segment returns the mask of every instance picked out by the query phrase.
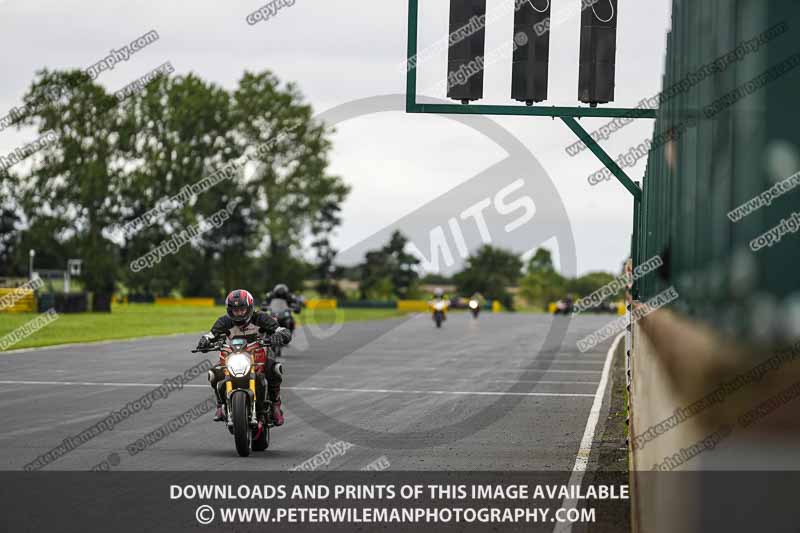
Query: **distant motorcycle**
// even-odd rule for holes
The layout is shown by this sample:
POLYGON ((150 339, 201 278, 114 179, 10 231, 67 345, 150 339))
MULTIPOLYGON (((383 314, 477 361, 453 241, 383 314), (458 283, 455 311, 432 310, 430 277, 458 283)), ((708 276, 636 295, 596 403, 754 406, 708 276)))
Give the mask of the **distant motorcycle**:
POLYGON ((446 316, 448 305, 446 301, 442 300, 431 302, 431 306, 433 311, 433 319, 435 323, 437 328, 441 328, 443 320, 446 320, 446 316))
MULTIPOLYGON (((281 299, 273 299, 269 306, 265 302, 262 306, 262 311, 269 313, 278 323, 282 327, 286 328, 293 334, 296 328, 296 322, 292 313, 300 313, 300 307, 287 304, 285 300, 281 299)), ((273 351, 276 357, 282 357, 282 353, 283 347, 275 347, 273 351)))
POLYGON ((266 339, 249 343, 245 337, 235 337, 229 340, 224 339, 206 349, 195 348, 192 353, 207 353, 213 351, 220 351, 220 360, 225 362, 213 368, 224 371, 225 379, 219 382, 218 387, 225 387, 226 402, 224 406, 227 428, 234 437, 235 445, 238 454, 243 457, 248 457, 251 451, 265 451, 270 445, 270 428, 274 426, 271 415, 271 402, 266 398, 265 412, 259 419, 255 402, 263 400, 256 397, 256 367, 264 367, 270 345, 266 339))
POLYGON ((573 302, 571 298, 567 298, 558 301, 555 306, 554 315, 560 315, 558 314, 568 315, 573 313, 573 302))
POLYGON ((477 319, 479 315, 480 311, 480 303, 476 300, 473 299, 469 301, 468 306, 471 312, 474 319, 477 319))

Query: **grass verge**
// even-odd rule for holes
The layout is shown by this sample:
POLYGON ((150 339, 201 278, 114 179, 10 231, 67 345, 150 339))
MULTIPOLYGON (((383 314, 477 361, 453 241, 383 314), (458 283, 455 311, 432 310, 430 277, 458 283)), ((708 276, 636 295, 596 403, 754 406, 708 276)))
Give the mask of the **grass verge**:
MULTIPOLYGON (((60 314, 56 320, 8 348, 8 350, 74 343, 125 339, 207 331, 218 317, 225 314, 225 307, 185 307, 157 306, 153 304, 132 304, 114 307, 113 313, 60 314)), ((304 310, 298 317, 299 324, 308 323, 326 324, 341 320, 345 322, 386 319, 403 315, 394 309, 341 309, 337 310, 304 310)), ((0 313, 0 338, 23 326, 39 315, 32 313, 0 313)))

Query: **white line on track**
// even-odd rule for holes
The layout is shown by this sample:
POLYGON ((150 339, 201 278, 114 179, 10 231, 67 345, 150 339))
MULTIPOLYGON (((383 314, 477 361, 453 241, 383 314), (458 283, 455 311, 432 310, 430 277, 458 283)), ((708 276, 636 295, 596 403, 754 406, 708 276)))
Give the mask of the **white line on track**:
POLYGON ((595 396, 591 394, 571 393, 542 393, 495 392, 473 391, 445 391, 423 390, 405 390, 383 389, 358 389, 336 388, 312 387, 286 387, 291 390, 334 392, 359 393, 403 394, 455 395, 486 396, 523 396, 546 397, 591 397, 595 396))
MULTIPOLYGON (((512 369, 506 368, 492 368, 492 373, 507 373, 514 372, 519 373, 532 372, 562 374, 602 374, 602 370, 560 370, 536 368, 529 369, 521 368, 512 369)), ((412 367, 406 366, 382 366, 379 370, 395 375, 396 372, 408 372, 410 368, 415 371, 434 371, 440 373, 450 369, 450 367, 426 367, 416 366, 412 367)), ((348 370, 348 367, 336 364, 325 368, 332 368, 340 372, 348 370)), ((363 368, 356 365, 350 365, 354 370, 363 371, 363 368)), ((292 364, 292 369, 296 366, 292 364)))
MULTIPOLYGON (((444 382, 463 381, 487 383, 532 384, 573 385, 571 384, 582 385, 598 385, 599 381, 556 381, 534 380, 509 380, 487 379, 475 377, 469 378, 442 378, 415 376, 410 376, 416 381, 427 381, 444 382)), ((323 375, 324 379, 348 379, 352 376, 336 375, 323 375)), ((318 376, 311 376, 301 381, 303 383, 314 380, 318 376)), ((404 376, 395 376, 395 378, 400 378, 404 376)))
MULTIPOLYGON (((624 333, 617 336, 609 349, 603 369, 601 379, 594 396, 594 401, 591 408, 584 433, 568 485, 573 486, 580 486, 586 470, 590 456, 596 428, 600 415, 614 355, 620 342, 624 339, 624 333)), ((556 525, 553 533, 570 533, 572 529, 572 523, 564 522, 556 525)), ((577 501, 565 498, 560 509, 570 509, 577 507, 577 501)))
MULTIPOLYGON (((324 392, 361 393, 396 394, 460 395, 487 396, 521 396, 544 397, 593 397, 593 394, 571 393, 547 393, 543 392, 537 393, 533 392, 527 393, 505 392, 465 391, 412 390, 382 389, 360 389, 313 387, 282 387, 285 390, 324 392)), ((67 382, 45 381, 19 381, 1 380, 0 384, 19 385, 77 386, 124 387, 158 387, 162 385, 158 383, 124 383, 102 382, 67 382)), ((208 388, 208 385, 187 384, 183 387, 202 388, 208 388)))

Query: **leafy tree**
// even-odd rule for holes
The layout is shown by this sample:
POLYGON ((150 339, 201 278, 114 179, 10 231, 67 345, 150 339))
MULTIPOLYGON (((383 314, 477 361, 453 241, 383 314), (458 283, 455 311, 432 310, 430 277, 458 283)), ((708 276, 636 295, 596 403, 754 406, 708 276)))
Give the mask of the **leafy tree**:
POLYGON ((500 301, 506 308, 513 309, 513 299, 506 289, 510 286, 515 286, 520 278, 523 263, 518 254, 488 245, 484 245, 473 255, 468 258, 465 269, 453 276, 460 294, 468 296, 477 292, 490 299, 500 301))
POLYGON ((533 256, 529 261, 527 267, 527 273, 532 273, 549 272, 554 271, 551 252, 544 248, 538 248, 533 256))
POLYGON ((580 277, 568 279, 563 277, 553 270, 544 269, 538 271, 534 270, 525 276, 521 282, 521 295, 531 304, 546 309, 548 304, 568 296, 579 298, 589 295, 610 282, 615 278, 612 274, 601 272, 590 273, 580 277))
MULTIPOLYGON (((238 155, 231 115, 231 100, 226 91, 191 74, 172 78, 160 77, 151 82, 142 93, 125 101, 122 108, 129 141, 126 145, 126 155, 132 168, 125 177, 122 191, 125 213, 116 229, 148 212, 165 199, 173 197, 210 175, 238 155)), ((187 296, 217 294, 222 291, 222 280, 235 281, 236 275, 225 272, 227 264, 221 257, 228 249, 244 249, 255 241, 254 224, 235 212, 222 228, 204 235, 175 254, 167 257, 151 269, 135 274, 125 269, 126 284, 138 291, 162 293, 173 289, 187 296), (223 270, 220 276, 214 276, 215 265, 223 270)), ((126 264, 146 253, 160 242, 213 214, 240 197, 242 173, 219 184, 210 191, 187 195, 160 214, 153 224, 124 240, 122 261, 126 264)))
POLYGON ((391 236, 389 241, 382 249, 367 252, 361 271, 361 295, 363 299, 370 299, 377 293, 404 299, 409 298, 414 294, 419 275, 416 269, 420 261, 415 256, 405 251, 408 240, 401 232, 395 231, 391 236))
POLYGON ((322 208, 312 223, 311 232, 314 238, 311 245, 315 252, 317 261, 314 270, 318 280, 316 287, 317 292, 322 296, 339 298, 344 296, 335 280, 336 274, 336 268, 334 262, 337 252, 333 247, 330 240, 331 234, 341 223, 340 211, 341 207, 338 202, 327 202, 322 208))
POLYGON ((553 270, 542 270, 532 272, 525 276, 520 283, 521 295, 531 304, 546 309, 549 303, 565 297, 568 291, 566 287, 567 281, 560 274, 553 270))
POLYGON ((0 250, 4 272, 27 270, 27 249, 37 249, 37 265, 62 269, 70 257, 84 259, 83 280, 86 289, 107 294, 119 283, 134 293, 201 295, 218 295, 234 287, 247 287, 259 293, 281 281, 298 288, 311 268, 303 258, 303 244, 311 241, 319 262, 315 267, 329 286, 335 253, 329 236, 341 222, 340 207, 350 189, 340 178, 327 172, 330 143, 327 127, 312 120, 313 113, 293 84, 282 85, 272 73, 245 74, 232 93, 192 75, 156 79, 121 103, 80 72, 40 72, 24 99, 28 112, 17 121, 20 126, 33 127, 41 133, 52 131, 57 141, 30 157, 31 169, 21 176, 1 175, 0 250), (225 208, 229 208, 230 217, 222 226, 206 232, 153 267, 138 273, 130 272, 128 265, 167 239, 225 208), (177 202, 164 202, 236 160, 237 172, 207 191, 185 195, 177 202), (168 204, 149 225, 129 234, 124 231, 125 224, 168 204), (14 201, 5 192, 14 190, 14 201))
POLYGON ((441 274, 433 273, 429 273, 420 279, 420 283, 430 285, 449 285, 454 284, 453 278, 441 274))
POLYGON ((578 297, 582 297, 590 295, 590 294, 613 281, 615 277, 611 274, 606 272, 595 272, 570 280, 567 285, 568 291, 574 294, 578 297))
MULTIPOLYGON (((113 292, 119 260, 116 248, 104 231, 120 218, 120 185, 125 163, 121 152, 126 139, 120 115, 115 112, 116 99, 90 80, 87 75, 79 71, 49 72, 45 70, 40 73, 24 98, 28 111, 19 121, 20 125, 33 126, 41 136, 51 131, 58 139, 27 159, 32 163, 30 171, 16 180, 20 203, 26 214, 26 223, 33 228, 55 228, 46 244, 70 242, 70 255, 84 259, 83 282, 88 290, 100 293, 113 292)), ((69 257, 60 256, 57 260, 61 269, 69 257)), ((43 235, 37 232, 37 240, 43 235)))
POLYGON ((290 260, 292 253, 299 250, 304 239, 311 230, 312 224, 317 223, 314 228, 323 232, 338 224, 335 214, 338 210, 331 208, 342 204, 350 189, 339 177, 327 174, 328 158, 331 147, 326 126, 313 120, 312 107, 305 103, 296 86, 292 83, 282 86, 275 75, 268 71, 260 73, 245 73, 233 95, 234 106, 233 115, 241 151, 246 154, 256 163, 253 176, 246 183, 246 195, 261 200, 252 204, 252 218, 258 222, 262 242, 266 242, 264 276, 267 286, 282 282, 290 282, 297 274, 290 260), (326 221, 318 219, 321 212, 330 216, 326 221))
POLYGON ((18 229, 21 222, 20 213, 13 198, 13 185, 10 177, 6 171, 0 171, 0 276, 18 276, 27 273, 23 265, 18 262, 15 257, 19 249, 20 234, 18 229))

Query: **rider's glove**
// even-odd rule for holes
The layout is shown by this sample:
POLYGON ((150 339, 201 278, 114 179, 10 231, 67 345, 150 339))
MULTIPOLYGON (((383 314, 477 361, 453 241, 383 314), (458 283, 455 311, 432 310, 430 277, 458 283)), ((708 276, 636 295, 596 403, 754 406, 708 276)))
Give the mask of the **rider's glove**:
POLYGON ((286 332, 286 328, 278 328, 275 333, 269 336, 270 342, 273 346, 282 346, 288 343, 286 332))
POLYGON ((202 336, 198 342, 198 349, 203 350, 208 350, 211 345, 211 339, 206 336, 202 336))

